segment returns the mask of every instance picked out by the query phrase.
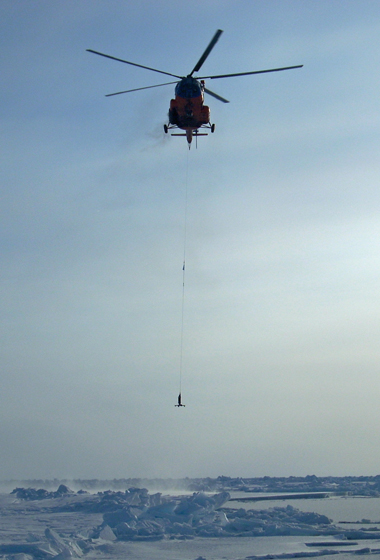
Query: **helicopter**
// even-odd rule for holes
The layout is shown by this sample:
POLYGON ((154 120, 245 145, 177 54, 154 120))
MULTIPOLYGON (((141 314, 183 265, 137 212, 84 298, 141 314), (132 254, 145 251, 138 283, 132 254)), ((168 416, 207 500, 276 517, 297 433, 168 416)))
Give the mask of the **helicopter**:
POLYGON ((217 79, 265 73, 301 68, 303 65, 292 66, 262 70, 229 74, 213 75, 197 77, 192 76, 199 71, 224 31, 218 29, 200 58, 190 73, 186 76, 181 76, 132 62, 93 50, 88 48, 87 51, 100 56, 176 78, 178 80, 169 82, 107 94, 106 97, 168 85, 175 84, 175 98, 171 100, 168 115, 168 123, 164 125, 164 132, 175 129, 183 130, 183 133, 171 133, 172 136, 185 136, 190 150, 193 137, 209 135, 202 130, 209 129, 212 134, 215 130, 215 124, 211 124, 209 107, 204 104, 204 92, 225 104, 229 101, 205 87, 204 79, 217 79))

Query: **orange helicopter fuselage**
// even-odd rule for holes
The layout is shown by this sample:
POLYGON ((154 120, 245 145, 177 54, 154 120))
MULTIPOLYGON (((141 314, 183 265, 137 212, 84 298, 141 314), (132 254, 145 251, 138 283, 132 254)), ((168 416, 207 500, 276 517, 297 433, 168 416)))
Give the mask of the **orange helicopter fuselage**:
POLYGON ((204 105, 204 97, 203 92, 204 84, 189 76, 179 81, 175 89, 175 99, 171 99, 169 113, 169 123, 176 126, 181 129, 194 131, 198 129, 202 126, 210 123, 210 110, 208 106, 204 105))

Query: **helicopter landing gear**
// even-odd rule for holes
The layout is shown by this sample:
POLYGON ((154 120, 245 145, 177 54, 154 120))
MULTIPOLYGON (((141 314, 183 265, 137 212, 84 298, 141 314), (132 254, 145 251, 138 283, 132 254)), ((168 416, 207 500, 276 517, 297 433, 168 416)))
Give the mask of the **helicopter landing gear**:
POLYGON ((168 132, 168 127, 165 123, 163 126, 165 134, 169 133, 168 132))
POLYGON ((214 133, 215 129, 215 124, 211 124, 210 130, 211 128, 211 133, 214 133))

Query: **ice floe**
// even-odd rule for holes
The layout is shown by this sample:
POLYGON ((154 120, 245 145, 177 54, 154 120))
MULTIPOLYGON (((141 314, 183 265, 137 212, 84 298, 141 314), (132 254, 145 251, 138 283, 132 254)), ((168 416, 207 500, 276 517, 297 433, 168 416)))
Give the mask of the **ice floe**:
MULTIPOLYGON (((29 532, 23 543, 0 544, 0 557, 12 560, 28 560, 36 558, 54 558, 58 560, 83 557, 92 552, 126 541, 185 540, 198 538, 265 537, 294 536, 329 537, 325 542, 309 542, 309 551, 266 556, 249 556, 250 560, 260 560, 274 558, 314 557, 340 553, 339 546, 343 547, 345 553, 360 540, 380 539, 379 531, 349 530, 335 525, 327 516, 316 513, 301 511, 291 506, 268 508, 264 510, 224 507, 230 499, 230 493, 224 490, 213 494, 199 491, 189 495, 171 496, 156 492, 151 494, 146 488, 131 487, 124 491, 106 491, 91 495, 86 492, 74 492, 64 485, 60 485, 56 491, 38 490, 30 488, 17 488, 11 493, 18 503, 33 502, 44 503, 45 510, 63 513, 77 512, 84 517, 94 515, 103 521, 88 529, 64 536, 49 526, 45 528, 44 536, 29 532)), ((378 549, 363 548, 354 552, 366 554, 379 551, 378 549)))

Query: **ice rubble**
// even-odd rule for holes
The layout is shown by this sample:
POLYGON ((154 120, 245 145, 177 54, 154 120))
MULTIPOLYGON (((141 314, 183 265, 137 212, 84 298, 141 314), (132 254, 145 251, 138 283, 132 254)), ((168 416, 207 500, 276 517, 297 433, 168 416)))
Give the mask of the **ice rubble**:
MULTIPOLYGON (((289 505, 285 507, 275 507, 263 510, 228 509, 223 507, 230 498, 230 494, 225 491, 210 495, 200 491, 187 496, 165 496, 158 492, 150 495, 146 488, 130 488, 125 491, 107 491, 92 495, 76 493, 65 487, 61 487, 51 496, 46 496, 46 491, 17 488, 12 492, 19 500, 33 500, 50 497, 51 509, 57 512, 79 511, 83 513, 102 513, 103 522, 98 526, 94 527, 84 536, 77 535, 69 539, 61 537, 50 529, 46 529, 44 539, 38 543, 29 543, 22 545, 0 545, 0 554, 19 554, 18 560, 29 560, 29 558, 53 558, 60 560, 71 557, 78 558, 104 544, 119 541, 143 541, 167 539, 190 539, 198 537, 236 537, 285 536, 292 535, 309 536, 328 535, 350 540, 357 539, 380 538, 379 532, 347 531, 334 525, 325 515, 303 512, 289 505)), ((302 556, 313 557, 327 554, 326 549, 302 553, 302 556)), ((336 554, 336 549, 328 553, 336 554)), ((297 553, 289 557, 297 557, 297 553)))
POLYGON ((230 498, 230 494, 224 491, 211 496, 201 492, 197 492, 190 496, 175 497, 166 497, 159 493, 150 495, 146 489, 131 488, 125 492, 105 492, 91 510, 103 513, 103 524, 94 532, 94 536, 99 536, 101 531, 108 525, 118 540, 142 540, 168 538, 178 538, 238 536, 307 535, 334 534, 337 530, 326 516, 313 513, 304 513, 290 506, 283 508, 273 508, 263 511, 239 509, 223 510, 223 506, 230 498))
POLYGON ((66 560, 69 558, 78 558, 82 557, 86 548, 86 544, 80 539, 62 539, 53 529, 46 528, 44 536, 46 538, 35 543, 5 544, 0 545, 0 550, 1 558, 5 558, 11 560, 21 560, 46 559, 53 558, 56 560, 66 560))
MULTIPOLYGON (((33 488, 16 488, 10 493, 17 496, 18 498, 26 500, 41 500, 45 499, 58 498, 68 494, 74 494, 74 492, 64 484, 60 484, 57 491, 50 491, 41 488, 37 490, 33 488)), ((83 491, 80 492, 83 493, 83 491)))

